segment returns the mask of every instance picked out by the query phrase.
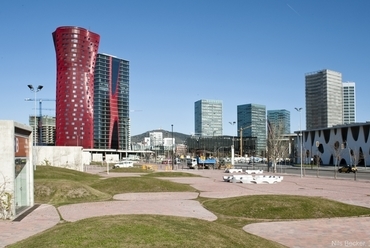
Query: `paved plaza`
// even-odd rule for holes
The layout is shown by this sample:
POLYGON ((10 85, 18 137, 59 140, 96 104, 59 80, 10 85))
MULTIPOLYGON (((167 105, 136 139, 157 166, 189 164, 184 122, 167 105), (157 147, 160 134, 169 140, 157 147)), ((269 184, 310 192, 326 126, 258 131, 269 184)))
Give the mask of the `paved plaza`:
MULTIPOLYGON (((203 177, 169 178, 162 179, 180 183, 189 184, 200 192, 199 194, 194 192, 138 193, 119 194, 114 196, 114 201, 76 204, 62 206, 57 209, 51 205, 43 204, 37 208, 20 221, 0 221, 0 247, 4 247, 48 229, 59 223, 61 216, 66 221, 74 222, 86 218, 108 215, 127 214, 151 214, 189 217, 212 221, 218 219, 215 215, 202 207, 195 199, 199 196, 211 198, 224 198, 251 195, 274 194, 281 194, 311 196, 318 196, 346 203, 370 208, 370 181, 326 178, 320 178, 308 176, 301 178, 299 176, 283 174, 284 178, 282 182, 274 184, 245 184, 224 182, 222 177, 227 174, 220 170, 180 170, 200 175, 203 177)), ((243 228, 246 232, 280 243, 288 247, 370 247, 370 217, 353 217, 349 218, 339 218, 257 223, 248 225, 243 228)), ((97 173, 103 177, 130 176, 126 173, 110 173, 95 171, 89 171, 93 173, 97 173)), ((134 174, 131 176, 140 176, 140 174, 134 174)))

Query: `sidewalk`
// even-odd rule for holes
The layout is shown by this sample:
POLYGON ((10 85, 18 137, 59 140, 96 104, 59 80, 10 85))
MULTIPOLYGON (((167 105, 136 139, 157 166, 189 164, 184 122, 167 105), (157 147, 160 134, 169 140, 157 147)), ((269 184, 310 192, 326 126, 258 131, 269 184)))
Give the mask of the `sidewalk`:
MULTIPOLYGON (((319 196, 338 201, 370 208, 370 181, 356 181, 339 179, 308 177, 301 178, 293 175, 283 175, 284 179, 281 183, 273 184, 252 184, 228 183, 223 181, 222 176, 227 174, 220 170, 186 170, 186 172, 197 174, 203 177, 171 178, 162 178, 162 179, 180 183, 189 184, 201 192, 199 196, 213 198, 223 198, 247 195, 274 194, 281 194, 315 196, 319 196)), ((345 246, 370 246, 370 217, 354 217, 352 218, 342 218, 309 220, 259 223, 248 225, 242 228, 247 232, 278 242, 289 247, 324 247, 345 246)), ((63 206, 57 208, 64 220, 73 222, 85 218, 108 215, 121 214, 154 214, 190 217, 213 221, 217 219, 215 215, 202 207, 195 199, 199 193, 189 192, 182 192, 178 193, 139 193, 119 194, 114 197, 115 201, 77 204, 63 206)), ((58 212, 52 205, 42 205, 19 222, 9 221, 0 221, 0 229, 2 234, 0 238, 0 248, 11 244, 46 230, 58 224, 60 219, 58 212)), ((101 177, 110 177, 123 176, 122 173, 112 173, 100 172, 101 177)))

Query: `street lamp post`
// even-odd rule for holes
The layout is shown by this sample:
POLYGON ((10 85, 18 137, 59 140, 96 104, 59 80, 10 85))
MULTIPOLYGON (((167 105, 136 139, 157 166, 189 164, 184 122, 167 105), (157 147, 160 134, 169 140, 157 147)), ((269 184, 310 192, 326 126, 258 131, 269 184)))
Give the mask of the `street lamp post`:
MULTIPOLYGON (((233 167, 235 163, 234 158, 234 150, 235 152, 234 147, 234 134, 232 139, 231 154, 231 163, 233 167)), ((237 123, 234 121, 232 122, 228 122, 233 126, 237 123)))
POLYGON ((171 161, 172 159, 172 170, 174 170, 174 151, 173 142, 174 144, 173 139, 173 124, 171 124, 171 133, 172 139, 171 144, 172 154, 171 159, 172 157, 171 161))
POLYGON ((303 163, 303 141, 301 125, 301 112, 302 108, 300 107, 301 108, 296 108, 294 109, 300 113, 300 130, 299 134, 300 138, 300 164, 301 162, 300 169, 300 176, 302 179, 303 175, 302 171, 303 163))
POLYGON ((124 130, 125 128, 125 156, 126 156, 125 160, 128 160, 128 140, 129 142, 128 136, 128 132, 127 130, 129 126, 129 118, 127 118, 124 123, 125 123, 124 130))
POLYGON ((36 109, 37 109, 36 102, 36 96, 37 92, 42 91, 40 90, 44 87, 42 85, 38 85, 38 87, 36 89, 32 86, 34 85, 28 84, 30 85, 27 85, 29 89, 33 92, 34 92, 34 103, 35 107, 33 108, 35 108, 34 119, 34 146, 36 146, 36 134, 37 124, 36 109))

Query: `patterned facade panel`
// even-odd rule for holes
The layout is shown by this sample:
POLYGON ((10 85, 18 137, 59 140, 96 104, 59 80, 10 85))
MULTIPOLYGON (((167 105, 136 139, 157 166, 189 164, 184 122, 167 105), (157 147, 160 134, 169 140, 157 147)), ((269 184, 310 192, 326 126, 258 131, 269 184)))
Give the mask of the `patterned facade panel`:
POLYGON ((65 26, 67 27, 59 27, 52 33, 56 55, 57 68, 56 91, 56 146, 82 146, 85 148, 93 148, 93 115, 94 93, 94 70, 100 39, 99 35, 83 28, 65 26))
POLYGON ((356 141, 357 141, 359 134, 359 128, 358 126, 355 126, 351 127, 352 138, 356 141))
POLYGON ((349 126, 345 126, 312 131, 302 131, 308 135, 308 139, 304 141, 303 147, 304 153, 302 154, 310 154, 310 157, 305 157, 304 160, 308 164, 313 156, 316 155, 320 157, 324 165, 333 165, 338 157, 343 164, 349 164, 364 165, 365 163, 370 166, 370 144, 367 137, 369 136, 370 124, 358 124, 349 126), (322 131, 325 135, 320 136, 317 134, 322 131), (322 149, 316 145, 322 146, 322 149))

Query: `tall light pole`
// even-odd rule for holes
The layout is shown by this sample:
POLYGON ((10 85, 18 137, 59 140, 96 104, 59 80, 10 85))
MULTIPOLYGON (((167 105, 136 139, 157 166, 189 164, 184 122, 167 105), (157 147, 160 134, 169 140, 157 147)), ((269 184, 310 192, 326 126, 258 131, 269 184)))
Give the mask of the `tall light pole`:
POLYGON ((37 92, 39 92, 43 87, 42 85, 38 85, 38 87, 36 89, 32 86, 34 85, 28 84, 30 85, 27 85, 29 89, 33 92, 34 92, 34 103, 35 107, 33 108, 35 108, 34 119, 34 146, 36 146, 36 134, 37 124, 36 109, 37 109, 36 102, 36 96, 37 92))
MULTIPOLYGON (((234 147, 234 136, 233 134, 231 149, 231 163, 233 167, 235 162, 234 159, 234 150, 235 152, 234 147)), ((236 123, 234 120, 233 122, 229 122, 229 125, 230 123, 233 127, 236 123)))
POLYGON ((174 144, 173 137, 173 124, 171 124, 171 130, 172 138, 171 145, 172 153, 172 158, 171 156, 172 160, 171 158, 172 162, 172 170, 174 170, 174 149, 173 142, 174 144))
POLYGON ((303 162, 303 141, 301 126, 301 112, 302 108, 300 107, 301 108, 296 108, 294 109, 300 113, 300 130, 299 134, 300 138, 300 163, 301 161, 300 169, 300 171, 301 169, 300 174, 301 179, 303 176, 302 172, 303 162))
POLYGON ((254 125, 248 125, 250 126, 242 127, 239 129, 240 135, 240 156, 242 156, 243 150, 243 135, 242 131, 245 129, 252 127, 254 125))
POLYGON ((127 130, 129 126, 129 119, 128 117, 125 121, 125 128, 124 126, 125 132, 125 147, 126 153, 125 151, 126 155, 125 153, 126 156, 126 160, 128 160, 128 134, 127 130))

